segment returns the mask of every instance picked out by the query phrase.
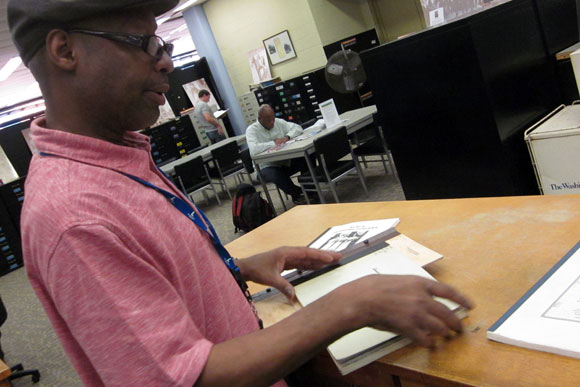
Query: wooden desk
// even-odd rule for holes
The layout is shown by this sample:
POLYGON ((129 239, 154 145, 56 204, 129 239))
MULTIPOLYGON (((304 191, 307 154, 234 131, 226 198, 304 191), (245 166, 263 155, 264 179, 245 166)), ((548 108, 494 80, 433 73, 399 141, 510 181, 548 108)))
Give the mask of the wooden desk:
MULTIPOLYGON (((260 165, 263 165, 278 161, 304 157, 308 165, 311 176, 315 177, 313 167, 308 156, 314 152, 314 146, 313 141, 317 138, 329 133, 343 126, 347 128, 347 134, 351 134, 365 127, 373 122, 373 116, 377 111, 376 105, 370 106, 353 110, 340 114, 340 118, 343 122, 339 124, 325 129, 306 139, 290 143, 275 151, 268 150, 252 156, 259 177, 268 201, 273 204, 260 170, 260 165)), ((321 202, 324 203, 324 197, 322 196, 318 182, 314 178, 314 182, 318 192, 321 202)), ((311 133, 307 128, 305 134, 311 133)))
POLYGON ((580 360, 489 341, 486 337, 486 330, 564 255, 580 240, 580 195, 563 196, 538 196, 367 203, 333 204, 295 207, 262 226, 227 245, 232 255, 242 257, 283 245, 306 245, 328 227, 349 222, 394 217, 400 217, 401 223, 396 227, 402 233, 444 255, 444 259, 427 266, 427 270, 436 278, 455 287, 472 298, 477 306, 464 321, 465 333, 455 339, 441 343, 435 351, 411 345, 395 352, 372 364, 345 377, 341 377, 326 353, 322 353, 306 365, 312 373, 332 379, 334 383, 351 383, 361 385, 393 385, 397 378, 403 386, 434 385, 537 386, 570 386, 580 384, 580 360))
POLYGON ((240 146, 246 144, 246 139, 245 135, 238 135, 238 136, 227 138, 219 142, 192 153, 184 157, 164 165, 160 169, 167 174, 172 175, 174 174, 174 166, 179 165, 191 160, 199 156, 202 156, 203 160, 207 161, 211 159, 211 151, 230 142, 236 141, 240 146))
POLYGON ((7 364, 0 360, 0 387, 7 387, 11 386, 10 380, 9 382, 7 378, 11 375, 11 371, 7 364))

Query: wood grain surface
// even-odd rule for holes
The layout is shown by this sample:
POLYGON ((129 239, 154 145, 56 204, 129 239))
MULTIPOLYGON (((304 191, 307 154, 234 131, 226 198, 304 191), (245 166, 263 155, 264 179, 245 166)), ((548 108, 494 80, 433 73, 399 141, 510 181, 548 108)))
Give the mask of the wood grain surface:
MULTIPOLYGON (((442 254, 444 258, 425 267, 434 277, 455 287, 470 297, 477 306, 464 321, 465 333, 449 341, 441 341, 436 349, 432 350, 410 345, 348 376, 358 384, 367 384, 369 371, 397 376, 403 385, 555 386, 580 385, 580 360, 489 341, 486 337, 486 330, 580 240, 580 195, 563 196, 537 196, 413 201, 316 205, 296 207, 226 246, 233 256, 244 257, 283 245, 306 245, 329 227, 349 222, 396 217, 402 219, 396 229, 418 242, 442 254)), ((318 368, 325 361, 322 353, 311 365, 318 368)), ((337 379, 330 367, 317 370, 337 379)), ((260 290, 260 286, 252 285, 254 291, 260 290)))

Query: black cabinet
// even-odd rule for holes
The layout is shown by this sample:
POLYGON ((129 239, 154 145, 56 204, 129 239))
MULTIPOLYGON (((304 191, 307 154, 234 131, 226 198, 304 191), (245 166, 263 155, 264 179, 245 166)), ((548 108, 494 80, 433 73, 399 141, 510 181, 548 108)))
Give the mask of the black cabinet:
POLYGON ((149 136, 151 145, 151 151, 153 159, 158 167, 185 156, 191 153, 201 145, 189 116, 182 116, 156 127, 145 130, 143 134, 149 136))
POLYGON ((362 53, 363 60, 375 98, 381 121, 398 170, 406 199, 424 199, 537 194, 537 186, 522 133, 538 119, 561 103, 562 98, 555 69, 555 62, 546 45, 544 26, 546 22, 541 22, 536 3, 531 0, 515 0, 489 10, 362 53))
POLYGON ((25 178, 21 178, 12 182, 0 186, 0 276, 23 266, 19 225, 20 223, 20 216, 24 198, 24 186, 25 178))

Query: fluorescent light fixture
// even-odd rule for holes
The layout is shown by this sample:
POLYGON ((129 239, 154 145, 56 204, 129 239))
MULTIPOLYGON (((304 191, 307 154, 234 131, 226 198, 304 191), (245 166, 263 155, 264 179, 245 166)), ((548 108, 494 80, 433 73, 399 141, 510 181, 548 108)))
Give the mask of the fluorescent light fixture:
POLYGON ((200 0, 189 0, 182 5, 175 9, 174 12, 175 13, 182 11, 191 6, 195 5, 200 0))
POLYGON ((167 16, 165 17, 160 18, 156 21, 157 25, 158 26, 159 26, 168 21, 171 17, 172 16, 167 16))
POLYGON ((15 72, 22 62, 21 58, 18 56, 19 57, 14 57, 9 60, 0 71, 0 82, 7 80, 11 75, 15 72))
POLYGON ((187 26, 185 23, 183 24, 169 33, 169 37, 170 36, 176 33, 181 32, 187 28, 187 26))

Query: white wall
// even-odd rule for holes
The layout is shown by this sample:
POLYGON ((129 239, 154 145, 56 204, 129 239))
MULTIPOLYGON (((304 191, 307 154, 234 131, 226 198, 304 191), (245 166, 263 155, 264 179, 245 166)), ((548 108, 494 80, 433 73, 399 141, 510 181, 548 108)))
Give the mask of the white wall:
POLYGON ((367 0, 308 0, 315 23, 323 46, 340 40, 347 37, 375 28, 372 15, 367 0))
POLYGON ((263 45, 263 40, 284 30, 288 30, 298 57, 271 67, 272 75, 287 79, 308 71, 324 66, 326 62, 321 40, 309 5, 308 0, 213 0, 204 4, 204 9, 231 79, 237 95, 245 94, 248 90, 248 85, 253 83, 249 67, 248 52, 263 45))

